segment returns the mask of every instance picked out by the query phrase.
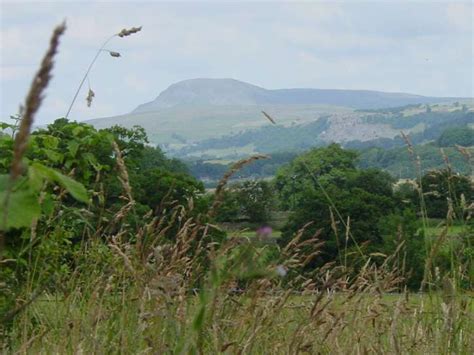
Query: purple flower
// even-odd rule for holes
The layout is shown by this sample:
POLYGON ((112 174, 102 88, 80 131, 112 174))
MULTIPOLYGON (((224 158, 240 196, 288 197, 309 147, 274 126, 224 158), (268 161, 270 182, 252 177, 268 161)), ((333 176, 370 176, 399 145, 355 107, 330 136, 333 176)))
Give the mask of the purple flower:
POLYGON ((257 235, 263 237, 267 237, 271 236, 272 232, 272 228, 268 226, 263 226, 256 230, 257 235))

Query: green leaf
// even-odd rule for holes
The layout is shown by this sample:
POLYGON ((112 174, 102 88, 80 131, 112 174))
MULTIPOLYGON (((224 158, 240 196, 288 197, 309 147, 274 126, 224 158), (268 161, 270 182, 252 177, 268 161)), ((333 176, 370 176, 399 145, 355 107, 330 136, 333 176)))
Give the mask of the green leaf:
POLYGON ((68 144, 68 149, 72 157, 75 157, 79 148, 79 143, 76 141, 70 141, 68 144))
POLYGON ((79 126, 75 127, 72 131, 73 135, 76 136, 80 135, 84 130, 84 127, 82 126, 79 126))
POLYGON ((59 143, 59 139, 53 136, 47 135, 42 135, 43 141, 44 146, 49 149, 55 149, 57 148, 59 143))
POLYGON ((44 180, 45 180, 45 176, 33 166, 31 166, 28 170, 28 176, 30 188, 31 188, 37 191, 40 191, 43 186, 44 180))
POLYGON ((84 186, 80 183, 71 178, 64 175, 54 169, 50 168, 38 163, 34 163, 30 168, 35 169, 47 179, 55 182, 59 184, 64 188, 77 200, 81 202, 88 203, 88 196, 87 191, 84 186))
POLYGON ((83 185, 75 180, 60 173, 55 171, 56 177, 56 181, 62 186, 77 200, 81 202, 88 203, 88 196, 87 191, 83 185))
POLYGON ((50 216, 54 211, 54 201, 51 195, 46 195, 41 205, 42 209, 42 214, 46 216, 50 216))
POLYGON ((34 219, 39 217, 40 213, 40 208, 37 194, 30 190, 18 190, 20 191, 15 191, 10 194, 7 207, 5 204, 5 199, 7 192, 5 191, 0 192, 0 230, 8 230, 12 228, 16 228, 29 227, 34 219), (3 225, 3 220, 6 212, 6 226, 3 225), (4 210, 6 206, 8 210, 4 210))
POLYGON ((32 163, 29 169, 29 174, 30 176, 34 174, 42 177, 50 181, 55 181, 55 172, 54 170, 39 163, 32 163))
POLYGON ((53 150, 48 149, 44 149, 44 152, 47 156, 52 162, 57 163, 61 162, 63 159, 63 155, 53 150))

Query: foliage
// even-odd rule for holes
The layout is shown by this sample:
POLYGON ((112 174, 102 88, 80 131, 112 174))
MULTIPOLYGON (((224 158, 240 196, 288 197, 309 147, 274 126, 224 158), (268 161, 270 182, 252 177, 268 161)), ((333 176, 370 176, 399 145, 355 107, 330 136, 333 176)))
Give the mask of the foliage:
POLYGON ((195 151, 214 149, 221 149, 231 147, 243 147, 249 145, 253 145, 256 151, 263 153, 287 151, 299 151, 324 143, 318 137, 321 133, 329 127, 328 117, 322 117, 314 121, 303 125, 295 125, 287 127, 280 125, 265 126, 257 129, 240 132, 236 134, 223 136, 224 137, 207 139, 197 143, 190 147, 183 148, 176 153, 182 156, 195 151))
POLYGON ((453 127, 445 130, 437 140, 437 144, 441 147, 451 147, 457 145, 466 146, 464 147, 474 146, 474 129, 467 127, 453 127))
POLYGON ((295 159, 291 164, 280 171, 276 180, 276 185, 284 205, 292 211, 291 215, 280 242, 285 246, 291 239, 291 235, 308 223, 313 223, 304 231, 307 237, 320 230, 319 238, 325 242, 322 252, 315 261, 314 265, 342 258, 348 249, 355 248, 361 253, 360 244, 370 242, 369 250, 376 250, 382 243, 379 222, 386 216, 395 212, 396 205, 392 187, 393 180, 388 174, 375 170, 359 170, 355 168, 356 153, 348 151, 336 145, 332 145, 326 148, 315 149, 295 159))
MULTIPOLYGON (((420 167, 415 163, 413 155, 411 155, 406 146, 391 149, 375 148, 366 149, 361 151, 358 166, 361 168, 376 168, 384 170, 388 172, 393 176, 399 178, 416 178, 420 172, 423 174, 430 170, 441 169, 446 168, 446 161, 438 146, 434 144, 426 144, 422 145, 414 145, 413 150, 415 155, 420 157, 420 167)), ((461 174, 471 174, 472 166, 470 161, 454 147, 448 147, 444 149, 444 154, 448 159, 452 169, 461 174)))
POLYGON ((306 193, 314 187, 314 177, 327 177, 355 169, 355 161, 357 154, 355 151, 345 150, 335 143, 324 148, 319 148, 313 149, 297 157, 289 164, 281 168, 277 173, 275 180, 275 184, 284 208, 294 207, 300 203, 302 199, 306 197, 306 193))
MULTIPOLYGON (((274 176, 280 167, 294 159, 299 154, 294 152, 278 152, 270 154, 272 155, 267 159, 258 160, 253 163, 242 168, 236 175, 235 180, 264 178, 274 176)), ((215 186, 218 181, 231 166, 233 164, 226 161, 215 161, 197 160, 191 161, 187 160, 186 164, 191 174, 198 179, 205 181, 210 186, 215 186)))
MULTIPOLYGON (((150 210, 170 217, 172 207, 185 204, 194 198, 195 214, 206 212, 207 201, 201 202, 199 194, 203 191, 202 184, 187 174, 184 165, 174 160, 167 159, 159 149, 146 146, 147 139, 143 129, 137 127, 130 130, 119 127, 99 131, 89 125, 60 119, 47 127, 32 133, 24 164, 26 173, 12 184, 8 175, 13 155, 13 136, 8 134, 0 135, 0 216, 2 216, 0 227, 6 238, 6 250, 3 257, 16 262, 0 269, 0 275, 9 287, 10 294, 14 294, 21 283, 28 279, 32 286, 43 283, 49 287, 53 279, 70 272, 72 254, 80 243, 91 238, 96 238, 104 231, 113 232, 118 230, 120 223, 137 226, 143 223, 142 219, 150 210), (137 200, 130 200, 124 211, 124 185, 129 184, 137 200), (125 163, 125 167, 120 168, 112 144, 115 140, 118 145, 125 163), (127 182, 116 178, 124 174, 120 169, 129 169, 127 182), (30 269, 39 259, 42 272, 37 273, 30 269), (134 213, 124 213, 132 208, 134 213)), ((12 298, 1 298, 0 308, 10 307, 12 298)), ((174 238, 173 230, 169 229, 165 237, 174 238)), ((136 232, 123 237, 136 239, 136 232)), ((14 131, 15 127, 4 127, 14 131)))
POLYGON ((379 222, 378 228, 383 239, 383 245, 379 250, 387 255, 392 254, 400 245, 401 247, 397 255, 396 266, 400 273, 406 280, 406 285, 411 289, 416 290, 421 284, 423 277, 424 264, 427 256, 425 250, 423 232, 421 228, 421 224, 414 211, 410 209, 406 209, 399 213, 393 213, 382 218, 379 222))
POLYGON ((432 218, 446 218, 449 209, 451 208, 457 217, 463 219, 464 215, 462 204, 462 200, 467 201, 474 201, 474 186, 468 177, 461 175, 455 174, 449 169, 431 171, 424 175, 421 180, 428 216, 432 218))
POLYGON ((275 197, 270 183, 262 180, 248 180, 241 183, 232 185, 225 193, 223 198, 223 202, 216 217, 217 221, 235 221, 245 219, 253 223, 261 223, 268 222, 271 210, 275 208, 275 197))

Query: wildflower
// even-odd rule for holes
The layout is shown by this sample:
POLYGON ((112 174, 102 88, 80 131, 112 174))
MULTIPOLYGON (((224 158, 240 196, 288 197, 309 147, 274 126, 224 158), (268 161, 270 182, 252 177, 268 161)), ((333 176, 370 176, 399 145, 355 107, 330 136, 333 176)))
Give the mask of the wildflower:
POLYGON ((287 269, 286 267, 282 265, 278 265, 276 268, 276 272, 278 276, 283 277, 287 275, 287 269))
POLYGON ((257 236, 262 237, 270 237, 272 233, 272 228, 268 226, 262 226, 264 227, 260 227, 256 232, 257 236))

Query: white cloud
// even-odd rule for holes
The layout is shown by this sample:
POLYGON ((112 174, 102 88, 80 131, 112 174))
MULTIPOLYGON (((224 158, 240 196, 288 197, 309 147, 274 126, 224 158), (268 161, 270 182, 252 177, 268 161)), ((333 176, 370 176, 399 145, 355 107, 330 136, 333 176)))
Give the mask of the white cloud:
POLYGON ((462 31, 469 32, 473 35, 474 27, 474 16, 473 14, 474 10, 474 6, 472 2, 462 2, 460 3, 453 3, 448 5, 446 11, 448 20, 452 26, 462 31))
POLYGON ((194 77, 232 77, 269 88, 294 87, 354 88, 402 91, 432 95, 459 96, 473 95, 472 80, 472 4, 452 1, 448 3, 397 1, 360 2, 347 0, 343 2, 211 2, 80 2, 18 3, 2 3, 1 40, 1 118, 16 111, 18 103, 23 100, 26 89, 45 49, 53 26, 67 17, 68 29, 62 41, 52 81, 45 104, 40 113, 41 120, 47 121, 63 113, 97 48, 104 40, 124 27, 143 25, 143 32, 127 38, 114 38, 108 48, 122 53, 121 59, 100 57, 89 78, 97 96, 92 108, 87 108, 83 99, 86 89, 80 95, 74 115, 80 119, 119 114, 129 111, 139 104, 156 97, 162 89, 177 81, 194 77))
POLYGON ((35 67, 33 66, 26 66, 15 65, 11 66, 3 66, 0 68, 1 78, 2 81, 9 81, 24 80, 28 78, 31 78, 32 74, 34 74, 35 67))

